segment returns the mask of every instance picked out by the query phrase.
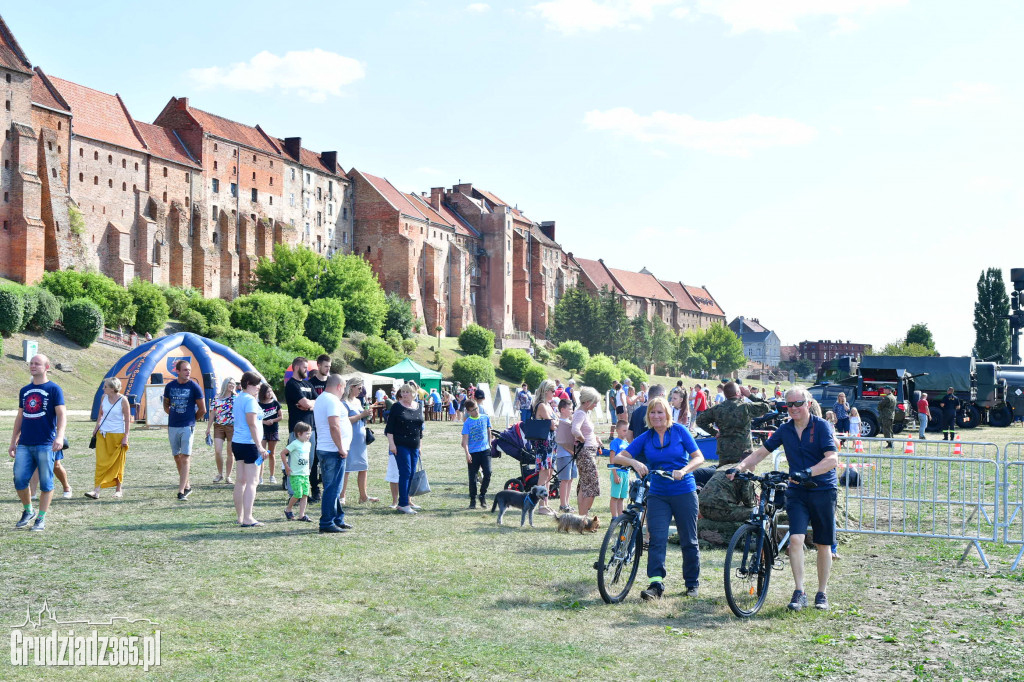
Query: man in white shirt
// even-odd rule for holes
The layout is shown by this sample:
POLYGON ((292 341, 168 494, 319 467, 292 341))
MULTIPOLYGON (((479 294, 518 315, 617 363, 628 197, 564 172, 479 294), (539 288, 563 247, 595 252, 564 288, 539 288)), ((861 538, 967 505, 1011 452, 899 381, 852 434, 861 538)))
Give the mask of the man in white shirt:
POLYGON ((324 485, 319 526, 319 533, 341 533, 352 529, 351 525, 345 523, 340 497, 345 471, 345 462, 353 435, 352 426, 341 400, 344 382, 340 374, 330 374, 326 380, 323 393, 315 400, 313 415, 317 438, 316 443, 317 455, 321 469, 321 478, 324 485))

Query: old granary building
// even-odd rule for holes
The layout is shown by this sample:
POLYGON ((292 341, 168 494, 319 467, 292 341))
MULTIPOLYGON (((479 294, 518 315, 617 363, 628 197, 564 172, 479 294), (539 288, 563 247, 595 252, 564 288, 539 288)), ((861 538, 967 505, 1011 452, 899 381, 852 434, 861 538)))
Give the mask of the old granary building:
POLYGON ((457 334, 470 323, 480 323, 504 337, 531 333, 543 338, 556 303, 567 289, 581 283, 596 292, 605 285, 620 295, 630 314, 658 315, 677 330, 707 326, 725 316, 706 289, 658 280, 647 272, 635 273, 608 268, 600 261, 577 260, 556 241, 554 221, 536 222, 494 193, 465 182, 417 194, 400 191, 385 178, 354 168, 345 173, 336 152, 308 150, 299 138, 234 121, 192 106, 186 97, 172 97, 151 124, 134 118, 129 103, 117 93, 101 92, 34 67, 0 17, 0 68, 5 92, 0 249, 0 276, 27 283, 37 282, 47 269, 96 269, 124 285, 137 278, 161 284, 195 288, 205 295, 230 299, 244 292, 260 257, 271 257, 274 244, 304 245, 329 257, 337 253, 355 253, 368 260, 385 288, 409 299, 429 330, 457 334))

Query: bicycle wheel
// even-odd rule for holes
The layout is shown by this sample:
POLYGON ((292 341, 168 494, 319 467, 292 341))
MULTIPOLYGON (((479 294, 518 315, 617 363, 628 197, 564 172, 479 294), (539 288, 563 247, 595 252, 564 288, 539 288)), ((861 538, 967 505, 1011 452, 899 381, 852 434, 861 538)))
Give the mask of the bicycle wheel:
POLYGON ((637 573, 642 553, 642 534, 637 522, 637 515, 628 512, 612 520, 602 544, 598 562, 594 565, 598 573, 598 586, 600 594, 606 603, 618 603, 626 597, 631 588, 637 573))
POLYGON ((758 612, 763 605, 767 595, 772 570, 771 549, 761 527, 753 524, 745 524, 736 531, 730 542, 725 559, 724 570, 724 584, 727 601, 734 614, 739 617, 749 617, 758 612))

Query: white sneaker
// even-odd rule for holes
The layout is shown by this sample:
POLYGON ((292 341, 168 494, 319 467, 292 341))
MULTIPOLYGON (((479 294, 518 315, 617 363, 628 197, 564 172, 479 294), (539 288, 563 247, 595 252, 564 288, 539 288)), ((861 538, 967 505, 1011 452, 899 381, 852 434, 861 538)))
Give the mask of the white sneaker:
POLYGON ((269 483, 271 484, 275 484, 278 482, 275 476, 271 476, 269 479, 269 483))
POLYGON ((398 506, 397 504, 391 504, 393 505, 389 505, 389 508, 393 510, 395 510, 399 507, 398 506))
POLYGON ((233 484, 233 482, 229 475, 228 477, 227 475, 224 480, 225 483, 231 485, 229 484, 233 484))
POLYGON ((413 510, 417 510, 417 511, 422 509, 422 507, 410 502, 410 505, 409 505, 413 510))
POLYGON ((63 498, 66 499, 71 499, 73 496, 73 491, 74 490, 70 489, 68 490, 63 492, 63 498))
POLYGON ((213 478, 213 483, 219 483, 223 481, 224 477, 220 474, 219 474, 213 478))
POLYGON ((258 485, 262 485, 263 483, 263 479, 261 476, 258 480, 258 485))
POLYGON ((397 511, 404 514, 408 514, 413 515, 417 513, 411 506, 398 506, 397 511))

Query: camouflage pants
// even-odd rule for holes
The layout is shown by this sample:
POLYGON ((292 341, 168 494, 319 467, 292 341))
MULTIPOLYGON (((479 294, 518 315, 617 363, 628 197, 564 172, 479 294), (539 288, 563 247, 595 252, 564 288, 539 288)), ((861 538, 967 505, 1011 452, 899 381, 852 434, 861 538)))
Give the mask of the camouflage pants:
POLYGON ((891 439, 893 438, 893 419, 880 419, 880 428, 884 437, 891 439))

